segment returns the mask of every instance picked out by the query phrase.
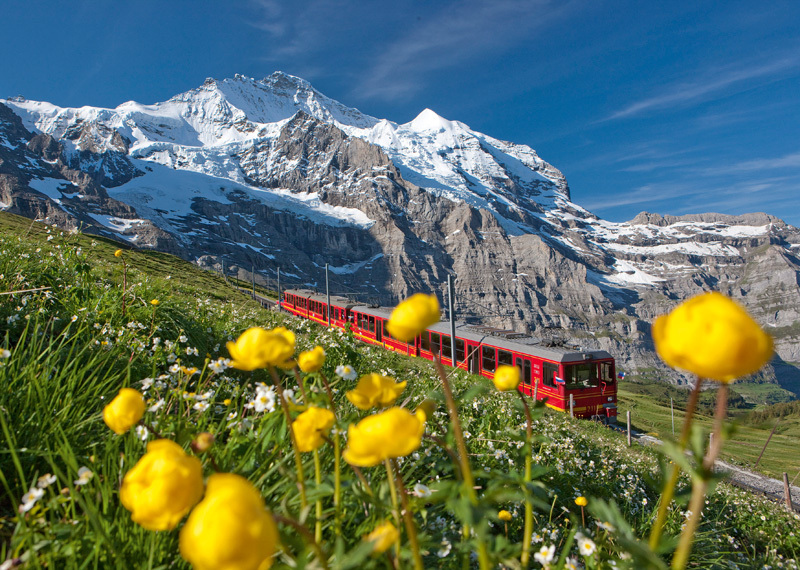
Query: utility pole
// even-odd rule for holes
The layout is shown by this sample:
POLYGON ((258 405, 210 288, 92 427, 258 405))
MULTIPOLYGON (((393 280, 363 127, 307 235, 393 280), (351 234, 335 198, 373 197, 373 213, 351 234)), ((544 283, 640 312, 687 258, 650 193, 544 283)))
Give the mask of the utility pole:
POLYGON ((448 275, 448 307, 450 322, 451 350, 452 363, 453 367, 457 367, 456 346, 456 329, 454 307, 454 283, 451 275, 448 275))
POLYGON ((279 309, 281 306, 281 271, 280 267, 278 267, 277 272, 277 302, 279 309))
POLYGON ((329 286, 329 275, 328 273, 329 265, 327 262, 325 265, 325 276, 326 290, 327 312, 327 324, 330 328, 331 320, 331 304, 329 286))
POLYGON ((252 289, 252 296, 254 300, 256 298, 255 287, 255 273, 254 266, 251 266, 252 289))
POLYGON ((673 436, 675 435, 675 431, 674 412, 673 399, 672 397, 670 398, 671 404, 672 426, 672 432, 673 436))

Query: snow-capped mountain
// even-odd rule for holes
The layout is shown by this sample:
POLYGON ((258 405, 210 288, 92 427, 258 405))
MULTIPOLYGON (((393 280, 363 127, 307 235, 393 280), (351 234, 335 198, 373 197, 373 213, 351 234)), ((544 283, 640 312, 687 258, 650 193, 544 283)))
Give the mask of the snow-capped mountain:
POLYGON ((709 214, 671 219, 645 213, 625 224, 603 221, 571 201, 567 179, 528 146, 497 140, 426 109, 406 125, 378 119, 326 97, 302 79, 278 72, 260 81, 240 76, 220 81, 209 79, 199 87, 152 106, 128 101, 114 109, 68 108, 17 98, 0 101, 0 207, 34 217, 51 216, 61 224, 73 219, 139 246, 164 249, 209 266, 225 263, 244 273, 254 269, 259 278, 273 277, 278 267, 297 284, 319 285, 326 262, 334 273, 336 290, 390 301, 418 290, 436 290, 449 273, 456 274, 460 314, 487 323, 601 346, 617 354, 627 366, 644 370, 659 367, 649 348, 649 320, 685 296, 707 289, 718 289, 745 302, 759 319, 777 333, 780 358, 776 370, 797 371, 782 364, 800 362, 798 334, 794 327, 800 308, 798 230, 765 213, 734 217, 709 214))

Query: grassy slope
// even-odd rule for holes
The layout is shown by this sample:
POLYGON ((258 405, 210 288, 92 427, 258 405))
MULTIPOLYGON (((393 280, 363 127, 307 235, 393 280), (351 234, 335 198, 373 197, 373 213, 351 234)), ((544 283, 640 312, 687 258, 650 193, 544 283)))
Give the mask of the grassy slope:
MULTIPOLYGON (((669 402, 662 394, 644 393, 641 389, 633 390, 634 386, 622 382, 619 392, 619 419, 624 424, 626 411, 631 410, 632 428, 661 437, 672 436, 672 417, 669 402)), ((800 456, 797 452, 797 443, 800 439, 800 417, 787 417, 782 419, 770 441, 756 471, 780 480, 783 472, 788 472, 791 480, 800 469, 800 456)), ((777 420, 768 421, 756 426, 744 422, 745 416, 740 412, 737 430, 722 452, 722 459, 752 470, 777 420)), ((710 415, 700 414, 696 420, 708 433, 711 429, 712 419, 710 415)), ((684 414, 683 410, 676 406, 674 415, 676 433, 680 432, 684 414)))
MULTIPOLYGON (((119 319, 119 296, 111 286, 106 293, 73 291, 59 298, 61 323, 74 313, 91 333, 91 321, 105 319, 150 324, 149 298, 160 298, 158 334, 166 340, 184 332, 201 353, 200 359, 186 364, 202 365, 202 353, 225 357, 224 341, 253 322, 272 327, 283 322, 298 333, 298 344, 305 348, 323 343, 329 355, 328 374, 336 364, 352 363, 359 372, 382 371, 409 382, 408 405, 437 390, 435 376, 428 362, 350 343, 346 338, 330 334, 320 327, 265 311, 216 277, 172 256, 150 252, 126 251, 129 283, 134 285, 135 298, 124 321, 119 319), (203 313, 209 305, 224 307, 224 311, 203 313), (82 295, 93 300, 88 312, 80 313, 86 303, 82 295)), ((71 479, 78 465, 105 455, 105 466, 94 464, 95 471, 106 469, 106 481, 117 481, 125 470, 114 458, 123 450, 134 457, 141 453, 141 444, 130 434, 121 438, 111 435, 99 419, 100 394, 112 394, 119 384, 135 384, 139 378, 167 371, 164 352, 141 359, 120 340, 114 347, 87 361, 80 371, 63 370, 62 376, 45 378, 64 385, 62 393, 30 395, 51 402, 29 424, 11 427, 12 447, 18 447, 19 464, 12 464, 7 454, 0 454, 0 466, 9 495, 20 497, 47 467, 30 451, 40 448, 54 468, 66 457, 77 464, 64 466, 66 479, 71 479), (68 454, 44 441, 44 435, 62 436, 74 447, 68 454), (83 386, 69 384, 76 375, 87 381, 83 386), (61 405, 58 418, 49 417, 61 405)), ((535 449, 535 463, 550 470, 539 478, 544 496, 554 507, 537 510, 536 534, 561 545, 575 516, 572 498, 580 494, 617 502, 639 536, 645 535, 657 493, 649 481, 656 471, 656 460, 651 450, 626 448, 622 435, 587 422, 576 422, 546 411, 535 427, 542 438, 535 449)), ((730 558, 745 567, 757 560, 775 560, 769 550, 777 547, 782 556, 800 555, 800 546, 785 538, 787 519, 769 505, 725 487, 710 500, 708 519, 697 539, 697 561, 712 568, 713 561, 730 558)), ((453 377, 455 391, 461 395, 462 417, 478 475, 478 484, 488 491, 494 479, 519 467, 514 444, 523 417, 516 396, 486 391, 486 381, 457 371, 453 377)), ((140 560, 151 552, 152 543, 140 548, 137 541, 156 540, 130 522, 115 495, 115 485, 98 487, 104 516, 119 521, 105 530, 113 536, 100 540, 92 533, 103 526, 95 521, 82 522, 78 514, 74 526, 34 529, 12 524, 8 494, 0 502, 1 556, 9 545, 25 548, 37 543, 47 559, 49 550, 41 537, 66 537, 68 555, 73 549, 96 563, 112 555, 103 550, 109 541, 121 546, 116 560, 140 560)), ((295 509, 296 498, 287 500, 286 463, 277 463, 278 472, 253 460, 241 437, 233 435, 217 460, 237 466, 260 483, 269 504, 295 509)), ((121 283, 120 262, 112 256, 119 243, 81 235, 68 237, 72 244, 85 249, 97 283, 121 283)), ((43 370, 58 370, 67 360, 56 351, 41 356, 41 367, 10 359, 17 368, 0 370, 0 376, 17 383, 0 400, 1 406, 19 405, 19 391, 38 382, 43 370)), ((0 235, 24 236, 30 250, 58 247, 65 238, 49 232, 41 225, 0 212, 0 235)), ((439 473, 448 474, 447 459, 437 456, 436 446, 425 445, 404 467, 410 484, 417 481, 436 486, 439 473)), ((434 551, 442 540, 458 541, 458 529, 443 510, 430 505, 417 512, 428 521, 422 538, 434 551)), ((45 263, 27 265, 31 274, 21 280, 11 274, 14 261, 7 261, 0 289, 11 290, 17 280, 23 285, 51 284, 57 290, 71 277, 64 272, 50 271, 45 263)), ((160 533, 155 544, 156 559, 175 551, 174 533, 160 533)), ((513 535, 520 533, 520 506, 499 501, 516 515, 510 527, 513 535)), ((0 307, 7 316, 20 296, 0 298, 0 307)), ((664 413, 653 406, 634 411, 634 418, 664 413)), ((679 510, 673 517, 667 530, 678 533, 681 519, 679 510)), ((347 530, 356 538, 368 529, 366 521, 347 530)), ((200 416, 198 428, 212 428, 207 416, 200 416)), ((27 350, 29 359, 38 358, 35 346, 15 350, 27 350)), ((115 340, 99 331, 96 339, 115 340)), ((56 553, 50 566, 59 567, 56 553)), ((444 422, 442 411, 436 421, 444 422)))

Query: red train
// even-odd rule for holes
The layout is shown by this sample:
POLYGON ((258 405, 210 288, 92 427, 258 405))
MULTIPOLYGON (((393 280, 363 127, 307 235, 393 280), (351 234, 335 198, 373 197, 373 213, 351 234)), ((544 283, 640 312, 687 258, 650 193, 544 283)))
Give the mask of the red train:
MULTIPOLYGON (((600 419, 605 422, 616 422, 617 389, 614 357, 605 351, 560 347, 549 347, 534 343, 533 339, 518 333, 457 323, 455 347, 451 347, 450 326, 449 322, 440 322, 430 327, 412 342, 407 343, 392 338, 384 326, 391 313, 391 309, 354 304, 343 297, 331 296, 330 325, 342 328, 349 322, 354 335, 362 341, 401 353, 433 360, 435 354, 439 354, 443 363, 453 367, 453 355, 458 367, 491 379, 498 365, 516 365, 521 371, 522 381, 519 388, 524 394, 541 399, 547 398, 546 405, 556 410, 569 412, 571 398, 575 417, 600 419)), ((285 290, 281 306, 290 313, 327 325, 328 321, 328 308, 326 296, 307 290, 285 290)))

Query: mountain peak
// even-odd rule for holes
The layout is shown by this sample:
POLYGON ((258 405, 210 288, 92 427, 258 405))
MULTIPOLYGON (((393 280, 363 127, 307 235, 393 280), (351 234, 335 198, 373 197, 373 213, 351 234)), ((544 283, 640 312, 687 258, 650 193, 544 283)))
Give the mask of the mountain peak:
POLYGON ((414 119, 408 124, 409 128, 417 132, 434 131, 446 130, 447 131, 453 130, 455 123, 442 117, 432 110, 427 107, 414 119))

